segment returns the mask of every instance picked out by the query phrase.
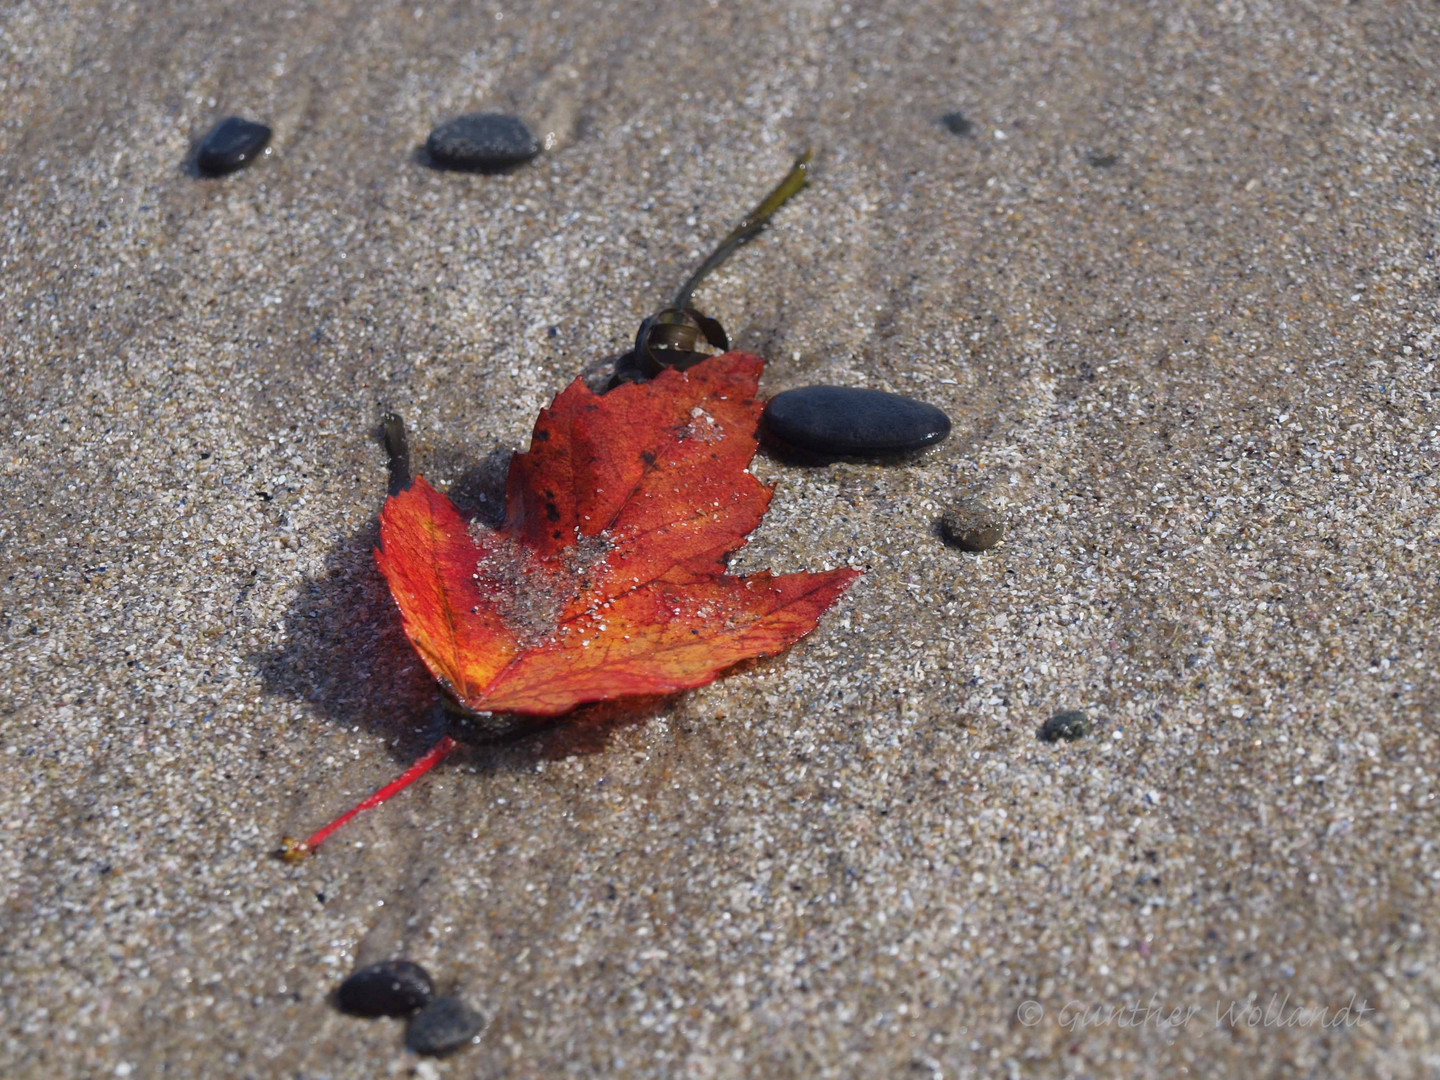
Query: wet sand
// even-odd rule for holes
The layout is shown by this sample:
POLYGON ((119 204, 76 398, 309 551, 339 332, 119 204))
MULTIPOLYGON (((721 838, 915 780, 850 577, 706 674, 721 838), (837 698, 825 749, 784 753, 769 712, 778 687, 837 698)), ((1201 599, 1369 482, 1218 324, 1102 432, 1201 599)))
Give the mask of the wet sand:
POLYGON ((240 3, 11 6, 3 17, 0 130, 3 489, 0 493, 1 1073, 9 1077, 744 1076, 1432 1076, 1440 1069, 1436 785, 1440 625, 1437 18, 1420 5, 797 5, 769 12, 703 4, 506 6, 240 3), (766 393, 815 382, 885 388, 935 402, 955 421, 949 440, 907 464, 755 462, 777 496, 736 569, 856 566, 867 573, 809 639, 687 696, 601 707, 513 744, 473 749, 294 868, 267 857, 283 834, 306 832, 383 782, 437 735, 436 692, 408 648, 370 555, 387 476, 376 425, 387 408, 406 416, 417 471, 482 513, 541 406, 581 370, 598 371, 806 144, 818 152, 813 186, 696 295, 742 348, 767 356, 766 393), (408 1055, 399 1023, 342 1017, 326 997, 354 965, 403 954, 492 1018, 478 1046, 438 1063, 408 1055), (534 164, 500 177, 433 172, 416 159, 432 124, 475 108, 518 112, 553 144, 534 164), (185 166, 194 139, 231 112, 273 125, 272 153, 226 180, 198 180, 185 166), (946 505, 979 497, 1009 519, 1006 541, 981 555, 946 548, 935 527, 946 505), (1039 725, 1062 709, 1085 709, 1096 729, 1075 743, 1039 741, 1039 725), (960 137, 939 121, 958 109, 974 126, 960 137))

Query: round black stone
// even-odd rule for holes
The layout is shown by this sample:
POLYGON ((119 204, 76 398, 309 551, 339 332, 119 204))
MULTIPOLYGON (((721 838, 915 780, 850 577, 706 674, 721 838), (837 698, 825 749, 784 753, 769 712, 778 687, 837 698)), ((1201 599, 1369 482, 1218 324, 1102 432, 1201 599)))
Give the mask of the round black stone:
POLYGON ((1053 743, 1060 740, 1075 741, 1090 733, 1092 726, 1090 719, 1083 711, 1069 710, 1056 714, 1048 719, 1040 730, 1039 737, 1044 741, 1053 743))
POLYGON ((212 177, 227 175, 252 163, 266 147, 272 135, 269 126, 232 116, 219 122, 202 140, 197 150, 196 167, 201 174, 212 177))
POLYGON ((408 1015, 425 1006, 434 996, 434 986, 429 974, 418 964, 405 960, 394 960, 373 965, 354 972, 342 982, 336 994, 341 1011, 354 1015, 368 1017, 408 1015))
POLYGON ((406 1036, 407 1046, 417 1054, 436 1056, 453 1052, 470 1042, 485 1027, 484 1017, 454 997, 440 997, 433 1000, 409 1021, 406 1036))
POLYGON ((519 118, 509 115, 490 113, 475 113, 456 117, 437 126, 427 138, 426 152, 434 165, 441 168, 481 172, 496 172, 526 162, 541 152, 542 145, 519 118))
POLYGON ((936 407, 906 397, 875 390, 818 385, 784 391, 769 401, 761 417, 766 433, 781 443, 818 454, 843 455, 883 454, 915 450, 945 439, 952 427, 948 416, 936 407))

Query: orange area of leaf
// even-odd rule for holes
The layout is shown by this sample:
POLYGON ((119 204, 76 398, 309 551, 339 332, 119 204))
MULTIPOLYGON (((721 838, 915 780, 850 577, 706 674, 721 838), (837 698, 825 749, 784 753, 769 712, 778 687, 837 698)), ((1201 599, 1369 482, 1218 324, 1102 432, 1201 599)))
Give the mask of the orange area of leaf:
POLYGON ((504 522, 494 531, 475 525, 421 477, 385 504, 376 558, 400 609, 405 632, 432 673, 460 705, 471 710, 555 716, 583 703, 624 696, 671 693, 706 684, 740 660, 780 651, 814 628, 820 616, 859 573, 850 569, 741 577, 725 573, 725 560, 761 521, 772 492, 746 470, 757 446, 759 357, 729 352, 682 371, 668 370, 649 383, 622 385, 601 397, 576 380, 539 414, 529 451, 511 459, 504 522))

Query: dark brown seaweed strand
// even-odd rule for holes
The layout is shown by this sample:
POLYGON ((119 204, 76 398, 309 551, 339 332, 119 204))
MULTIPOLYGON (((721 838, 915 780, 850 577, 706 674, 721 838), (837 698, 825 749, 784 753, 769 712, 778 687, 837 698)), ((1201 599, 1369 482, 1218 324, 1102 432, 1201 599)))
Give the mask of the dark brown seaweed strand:
POLYGON ((780 182, 719 244, 680 289, 672 302, 671 308, 686 309, 691 307, 692 294, 706 276, 723 263, 735 251, 763 231, 772 216, 792 197, 807 184, 811 150, 807 148, 780 182))

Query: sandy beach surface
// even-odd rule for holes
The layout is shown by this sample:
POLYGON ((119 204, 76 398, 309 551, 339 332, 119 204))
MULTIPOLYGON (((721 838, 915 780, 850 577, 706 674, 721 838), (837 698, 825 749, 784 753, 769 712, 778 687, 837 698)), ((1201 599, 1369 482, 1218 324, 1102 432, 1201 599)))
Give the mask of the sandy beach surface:
POLYGON ((1440 262, 1440 15, 1423 3, 582 3, 20 3, 0 7, 0 762, 0 1073, 7 1077, 1432 1077, 1440 1075, 1437 764, 1440 753, 1440 262), (502 746, 474 747, 295 867, 269 854, 386 781, 441 732, 436 689, 411 652, 371 556, 387 472, 376 424, 388 408, 407 418, 417 470, 473 510, 493 510, 505 464, 554 392, 625 351, 638 325, 807 144, 817 152, 813 184, 696 296, 744 349, 766 355, 765 394, 814 382, 892 389, 946 409, 955 432, 916 460, 803 465, 762 454, 752 467, 777 493, 737 570, 854 566, 866 574, 807 640, 686 696, 581 709, 571 722, 502 746), (477 1044, 443 1061, 410 1055, 401 1022, 344 1017, 328 998, 355 965, 398 956, 418 961, 490 1020, 477 1044), (550 145, 532 164, 498 177, 436 172, 417 153, 434 123, 477 108, 517 113, 550 145), (195 138, 232 113, 275 128, 265 159, 225 180, 200 180, 186 164, 195 138), (946 547, 935 526, 946 506, 975 496, 1007 518, 1005 542, 981 555, 946 547), (1041 742, 1039 725, 1063 709, 1086 710, 1095 729, 1077 742, 1041 742))

